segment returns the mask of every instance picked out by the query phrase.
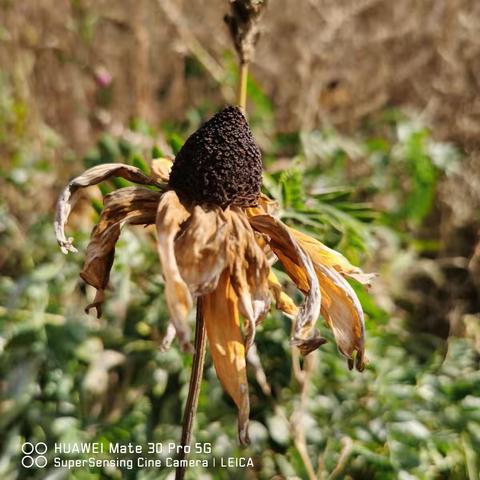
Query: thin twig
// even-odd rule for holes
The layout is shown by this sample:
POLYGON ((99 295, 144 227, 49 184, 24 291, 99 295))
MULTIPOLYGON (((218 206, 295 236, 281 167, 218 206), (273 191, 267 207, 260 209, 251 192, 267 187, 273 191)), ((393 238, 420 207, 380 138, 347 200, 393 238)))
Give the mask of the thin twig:
POLYGON ((350 457, 352 449, 353 443, 350 437, 343 437, 342 440, 342 449, 340 454, 338 460, 337 464, 327 479, 331 480, 336 479, 340 475, 344 469, 350 457))
POLYGON ((290 424, 293 435, 294 444, 302 460, 309 479, 313 480, 317 479, 314 468, 308 453, 304 425, 304 417, 307 406, 310 378, 313 373, 315 365, 315 351, 305 357, 303 370, 299 370, 299 358, 297 348, 292 346, 292 353, 294 352, 294 364, 298 361, 297 368, 294 365, 295 377, 300 384, 301 388, 300 401, 295 407, 294 411, 290 418, 290 424))
MULTIPOLYGON (((193 357, 193 362, 188 395, 184 413, 181 443, 181 448, 179 460, 185 460, 187 456, 186 447, 190 445, 193 423, 197 409, 198 401, 203 373, 206 345, 206 336, 203 315, 202 299, 200 297, 197 302, 196 330, 195 333, 195 351, 193 357)), ((183 480, 186 472, 186 467, 180 465, 176 471, 175 480, 183 480)))

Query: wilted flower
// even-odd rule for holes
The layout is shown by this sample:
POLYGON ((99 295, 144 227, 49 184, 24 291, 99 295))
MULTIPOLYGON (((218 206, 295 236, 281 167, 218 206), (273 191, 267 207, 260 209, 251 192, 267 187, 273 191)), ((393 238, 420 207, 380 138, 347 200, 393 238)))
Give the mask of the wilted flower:
POLYGON ((325 342, 315 327, 320 312, 333 332, 340 352, 347 357, 350 368, 364 369, 364 316, 358 299, 345 276, 367 284, 371 276, 351 265, 345 257, 314 239, 284 224, 274 216, 275 203, 261 193, 262 166, 260 153, 243 114, 237 107, 227 107, 206 123, 189 138, 171 166, 166 160, 153 161, 151 178, 133 166, 118 164, 98 165, 71 181, 59 199, 55 224, 57 238, 63 252, 76 251, 65 235, 64 227, 71 209, 72 199, 81 188, 93 185, 113 176, 119 176, 136 183, 159 188, 129 187, 120 189, 106 196, 98 225, 93 229, 81 277, 97 289, 96 298, 86 309, 96 308, 99 316, 114 257, 115 245, 124 224, 156 225, 158 251, 165 280, 166 299, 171 317, 170 332, 174 330, 184 349, 190 347, 187 319, 195 298, 202 298, 202 312, 212 357, 219 379, 238 407, 239 437, 242 443, 248 443, 249 401, 246 370, 246 354, 254 339, 256 327, 268 312, 272 298, 280 310, 294 320, 292 342, 306 355, 325 342), (287 295, 270 267, 277 259, 305 297, 300 307, 287 295))

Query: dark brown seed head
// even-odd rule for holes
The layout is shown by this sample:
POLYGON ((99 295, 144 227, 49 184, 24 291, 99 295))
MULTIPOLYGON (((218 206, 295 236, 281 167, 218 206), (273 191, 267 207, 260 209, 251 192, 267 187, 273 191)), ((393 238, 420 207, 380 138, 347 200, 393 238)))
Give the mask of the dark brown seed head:
POLYGON ((218 113, 203 125, 189 137, 175 159, 170 176, 170 186, 176 191, 185 195, 197 203, 210 203, 224 207, 231 205, 246 207, 255 205, 260 194, 262 179, 262 168, 261 153, 254 140, 252 133, 244 116, 237 107, 229 106, 218 113))

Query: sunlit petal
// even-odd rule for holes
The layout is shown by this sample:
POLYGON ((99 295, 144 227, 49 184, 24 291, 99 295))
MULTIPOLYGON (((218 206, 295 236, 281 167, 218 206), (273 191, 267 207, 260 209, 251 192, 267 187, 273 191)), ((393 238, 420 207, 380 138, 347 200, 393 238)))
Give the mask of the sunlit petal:
POLYGON ((224 388, 234 401, 238 409, 238 432, 240 442, 244 445, 249 442, 248 435, 249 403, 248 386, 246 372, 246 366, 245 347, 241 332, 238 308, 238 300, 230 281, 229 271, 225 271, 221 277, 217 289, 204 297, 203 304, 204 319, 212 357, 217 374, 224 388))
POLYGON ((321 295, 317 277, 310 259, 301 248, 282 222, 269 215, 260 215, 249 219, 252 226, 261 233, 267 235, 270 246, 284 266, 287 272, 305 294, 305 299, 300 308, 294 324, 294 330, 292 342, 299 347, 303 354, 307 354, 320 346, 324 341, 314 327, 320 312, 321 295))
POLYGON ((352 278, 361 283, 368 286, 377 274, 373 273, 365 273, 359 268, 353 265, 340 253, 330 248, 312 237, 292 228, 288 227, 290 232, 313 261, 314 266, 323 265, 334 269, 346 277, 352 278))
POLYGON ((172 321, 174 323, 178 339, 183 348, 188 349, 190 333, 186 322, 187 316, 192 307, 192 299, 188 288, 180 274, 175 255, 175 238, 180 230, 182 224, 187 220, 190 215, 188 211, 179 199, 176 193, 172 190, 165 193, 159 203, 156 217, 157 247, 165 280, 165 294, 172 321))
POLYGON ((268 280, 270 289, 272 293, 276 303, 276 308, 292 319, 298 314, 298 308, 294 302, 284 291, 275 273, 271 270, 269 274, 268 280))
POLYGON ((266 255, 263 250, 258 244, 254 232, 243 211, 234 208, 226 212, 231 226, 227 257, 231 275, 231 281, 239 300, 239 309, 244 319, 245 343, 247 352, 254 340, 256 325, 264 318, 270 307, 270 297, 268 285, 268 277, 269 267, 266 255))
POLYGON ((353 289, 343 277, 336 271, 319 264, 316 269, 319 280, 322 293, 322 303, 321 312, 334 334, 339 351, 349 359, 349 366, 352 367, 354 358, 353 355, 356 351, 355 364, 357 369, 361 371, 364 367, 364 317, 362 308, 358 299, 353 289))
POLYGON ((179 270, 192 295, 203 295, 211 292, 216 288, 220 276, 226 265, 226 248, 229 225, 220 207, 208 208, 196 205, 191 216, 183 226, 178 236, 175 240, 175 254, 179 270))
POLYGON ((151 161, 151 172, 152 176, 156 181, 161 182, 168 182, 169 180, 170 173, 173 163, 173 161, 169 158, 161 157, 163 158, 156 158, 151 161))

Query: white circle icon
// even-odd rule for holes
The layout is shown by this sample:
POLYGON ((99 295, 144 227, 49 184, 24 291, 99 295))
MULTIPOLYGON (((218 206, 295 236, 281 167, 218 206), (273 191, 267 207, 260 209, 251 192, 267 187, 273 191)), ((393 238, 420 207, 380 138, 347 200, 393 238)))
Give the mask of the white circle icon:
POLYGON ((35 451, 36 453, 41 455, 47 452, 47 447, 46 443, 42 442, 40 442, 35 445, 35 451))
POLYGON ((35 447, 34 446, 31 442, 25 442, 22 446, 22 451, 25 455, 29 455, 32 453, 33 453, 35 447))
POLYGON ((35 460, 35 465, 39 468, 44 468, 47 464, 47 458, 44 456, 38 456, 35 460))
POLYGON ((26 468, 30 468, 33 466, 34 462, 34 461, 33 457, 29 456, 26 456, 22 458, 21 462, 23 467, 26 468))

